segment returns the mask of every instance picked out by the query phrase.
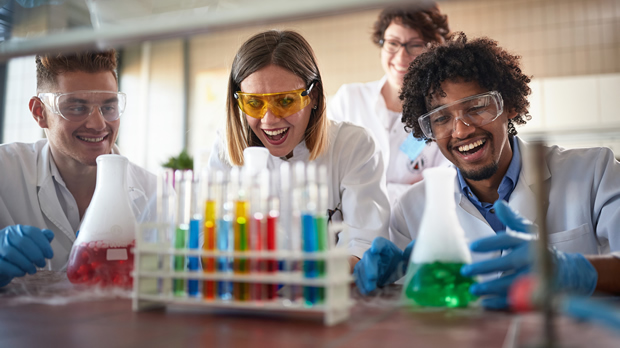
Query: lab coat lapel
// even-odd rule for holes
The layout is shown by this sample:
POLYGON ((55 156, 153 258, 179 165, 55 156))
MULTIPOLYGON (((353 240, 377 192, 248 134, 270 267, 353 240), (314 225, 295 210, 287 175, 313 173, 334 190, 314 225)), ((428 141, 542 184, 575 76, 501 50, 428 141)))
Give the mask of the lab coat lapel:
POLYGON ((495 235, 493 230, 485 219, 474 205, 466 196, 461 193, 458 178, 455 178, 454 189, 455 200, 458 204, 457 211, 457 215, 465 232, 466 239, 468 244, 480 238, 495 235))
POLYGON ((369 132, 376 136, 376 146, 382 153, 384 160, 384 164, 387 168, 390 156, 390 146, 388 137, 389 131, 387 108, 385 101, 381 93, 382 88, 387 81, 387 76, 384 76, 381 81, 377 84, 378 88, 374 93, 375 100, 374 107, 375 114, 377 118, 377 124, 385 130, 385 132, 369 132))
POLYGON ((41 156, 37 159, 37 175, 38 197, 40 207, 46 218, 50 221, 71 240, 75 240, 75 235, 67 218, 59 203, 50 168, 51 155, 49 149, 49 143, 44 146, 41 152, 41 156))
MULTIPOLYGON (((534 168, 529 164, 531 163, 532 149, 530 145, 517 138, 520 151, 522 155, 522 164, 519 179, 515 188, 510 198, 509 205, 514 209, 518 211, 520 215, 537 224, 539 223, 538 219, 535 193, 540 183, 535 181, 534 168)), ((542 178, 543 182, 548 180, 552 177, 546 161, 543 168, 543 174, 542 178)), ((548 206, 548 196, 542 204, 546 207, 548 206)))

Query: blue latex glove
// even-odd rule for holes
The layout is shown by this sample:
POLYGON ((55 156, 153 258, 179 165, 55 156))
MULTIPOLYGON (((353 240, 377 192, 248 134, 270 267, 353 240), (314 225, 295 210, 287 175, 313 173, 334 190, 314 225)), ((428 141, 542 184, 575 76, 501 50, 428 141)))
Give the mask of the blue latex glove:
POLYGON ((378 237, 374 239, 370 249, 365 252, 361 260, 354 266, 354 274, 356 283, 358 288, 362 294, 367 295, 378 287, 382 287, 386 285, 394 282, 404 276, 415 240, 411 242, 403 251, 390 241, 382 237, 378 237))
POLYGON ((36 266, 43 267, 46 265, 45 258, 51 259, 54 255, 50 243, 55 236, 51 230, 22 225, 13 225, 0 230, 0 287, 7 285, 15 277, 23 276, 27 273, 32 274, 36 273, 36 266))
MULTIPOLYGON (((482 300, 482 306, 491 309, 504 309, 508 307, 507 295, 510 287, 516 278, 523 274, 531 271, 531 267, 534 261, 534 241, 528 240, 500 231, 496 236, 480 239, 470 244, 470 249, 475 252, 492 252, 502 250, 510 250, 510 252, 497 259, 483 261, 463 266, 460 272, 465 276, 473 276, 499 272, 503 272, 502 277, 478 284, 473 284, 470 288, 470 292, 477 296, 489 295, 482 300)), ((591 295, 596 287, 598 275, 591 263, 582 254, 570 253, 564 253, 551 247, 550 252, 554 264, 555 284, 557 290, 580 295, 591 295)), ((505 201, 497 201, 493 206, 498 217, 506 226, 514 231, 531 233, 535 231, 535 227, 527 220, 511 209, 505 201)))

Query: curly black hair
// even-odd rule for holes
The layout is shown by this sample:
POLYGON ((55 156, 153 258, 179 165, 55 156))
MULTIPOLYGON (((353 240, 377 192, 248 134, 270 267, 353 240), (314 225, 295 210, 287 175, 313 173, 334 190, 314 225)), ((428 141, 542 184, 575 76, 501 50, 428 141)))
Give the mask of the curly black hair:
POLYGON ((513 55, 498 46, 496 41, 485 37, 474 39, 468 42, 466 35, 461 32, 456 32, 446 43, 433 45, 429 50, 416 58, 409 67, 409 71, 405 75, 400 97, 403 102, 402 122, 406 124, 405 131, 413 131, 413 136, 419 139, 432 140, 425 137, 418 123, 418 118, 428 112, 432 96, 438 93, 442 97, 446 96, 440 85, 445 81, 476 81, 483 89, 500 92, 503 99, 506 110, 516 111, 517 116, 508 121, 508 131, 512 136, 517 134, 514 124, 524 125, 531 117, 528 112, 529 103, 526 97, 532 92, 529 87, 530 77, 522 73, 519 64, 520 56, 513 55))

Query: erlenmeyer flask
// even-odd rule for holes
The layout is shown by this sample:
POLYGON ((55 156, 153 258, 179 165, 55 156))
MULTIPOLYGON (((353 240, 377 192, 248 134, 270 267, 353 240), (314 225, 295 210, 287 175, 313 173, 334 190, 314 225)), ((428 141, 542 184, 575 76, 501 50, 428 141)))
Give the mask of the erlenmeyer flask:
POLYGON ((97 179, 95 192, 81 224, 79 234, 72 247, 67 268, 67 276, 72 283, 81 283, 104 286, 116 286, 126 288, 131 288, 132 284, 131 272, 135 261, 131 250, 135 244, 135 235, 137 227, 136 219, 131 209, 126 175, 128 162, 127 158, 119 155, 102 155, 97 158, 97 179))
POLYGON ((454 196, 454 185, 456 172, 453 168, 437 167, 426 169, 423 173, 426 195, 425 208, 414 249, 411 255, 405 279, 402 298, 408 303, 422 306, 445 307, 466 307, 470 301, 475 299, 469 292, 469 286, 475 282, 472 278, 461 276, 460 271, 462 265, 471 263, 472 258, 466 242, 464 232, 457 218, 454 196))

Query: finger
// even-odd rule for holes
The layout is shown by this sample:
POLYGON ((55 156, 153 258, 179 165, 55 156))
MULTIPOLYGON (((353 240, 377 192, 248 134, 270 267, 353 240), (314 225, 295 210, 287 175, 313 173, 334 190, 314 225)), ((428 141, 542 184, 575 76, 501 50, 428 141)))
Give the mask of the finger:
POLYGON ((523 239, 515 237, 505 233, 498 233, 497 235, 489 237, 479 239, 475 241, 470 244, 470 249, 475 252, 486 252, 504 250, 513 248, 522 244, 526 242, 523 239))
POLYGON ((531 222, 523 217, 517 212, 510 207, 506 201, 502 200, 499 200, 494 203, 494 207, 496 215, 500 220, 504 224, 511 229, 515 231, 524 232, 529 232, 532 224, 531 222))
POLYGON ((0 258, 0 274, 5 277, 11 278, 25 276, 26 272, 22 270, 22 269, 10 262, 4 259, 0 258))
POLYGON ((514 281, 521 274, 513 274, 505 276, 485 282, 481 283, 473 284, 470 287, 470 292, 476 296, 491 295, 495 295, 506 296, 510 287, 514 281))
POLYGON ((4 248, 0 251, 0 257, 5 261, 12 264, 20 269, 24 272, 31 274, 36 273, 36 269, 34 266, 32 261, 27 257, 19 250, 13 246, 7 243, 4 248))
POLYGON ((383 237, 376 237, 373 241, 369 250, 373 253, 380 253, 385 247, 389 245, 390 241, 383 237))
POLYGON ((35 243, 32 239, 27 236, 16 234, 9 234, 5 236, 7 244, 13 248, 7 248, 7 252, 10 253, 10 258, 8 255, 4 257, 12 262, 19 262, 19 266, 23 269, 24 265, 19 255, 22 255, 33 268, 32 263, 36 264, 39 267, 45 267, 45 259, 42 251, 35 243))
POLYGON ((407 264, 409 262, 410 256, 415 245, 416 240, 412 240, 407 246, 403 252, 403 261, 404 259, 407 264))
MULTIPOLYGON (((40 251, 45 258, 53 258, 53 251, 50 244, 51 240, 43 233, 41 229, 35 227, 29 226, 20 226, 22 233, 33 241, 40 251)), ((46 230, 50 232, 52 231, 46 230)), ((53 239, 53 232, 52 237, 53 239)))
POLYGON ((481 304, 484 308, 491 310, 505 310, 509 308, 509 304, 506 296, 500 296, 496 297, 490 297, 482 299, 481 304))
POLYGON ((461 269, 461 274, 465 276, 472 276, 497 272, 507 271, 519 269, 526 267, 531 264, 532 260, 529 252, 529 248, 517 248, 510 253, 504 256, 467 265, 464 265, 461 269))
POLYGON ((48 229, 42 229, 41 231, 50 243, 54 238, 55 236, 53 232, 54 231, 52 231, 48 229))

